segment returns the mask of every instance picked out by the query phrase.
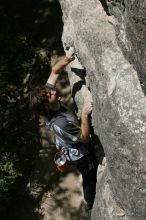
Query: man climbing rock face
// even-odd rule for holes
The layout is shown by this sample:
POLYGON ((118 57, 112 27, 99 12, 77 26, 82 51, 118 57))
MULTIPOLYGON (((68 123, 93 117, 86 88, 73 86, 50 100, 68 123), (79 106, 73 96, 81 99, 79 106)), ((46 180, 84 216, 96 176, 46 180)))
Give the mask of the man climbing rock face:
POLYGON ((63 107, 60 101, 60 97, 57 90, 56 85, 57 80, 63 69, 70 63, 72 69, 76 72, 76 70, 82 74, 85 70, 80 63, 74 53, 74 48, 71 47, 61 59, 53 67, 50 75, 45 86, 36 87, 32 92, 30 98, 30 102, 32 109, 36 114, 43 115, 45 119, 46 125, 53 130, 56 136, 56 145, 57 149, 63 150, 66 157, 70 164, 76 167, 81 174, 83 179, 83 188, 84 196, 86 203, 88 209, 92 209, 93 204, 95 196, 96 180, 96 176, 97 166, 92 157, 89 153, 90 149, 89 148, 90 134, 89 115, 93 109, 91 101, 89 101, 89 98, 85 98, 84 103, 81 114, 81 124, 79 124, 77 118, 74 114, 63 107))

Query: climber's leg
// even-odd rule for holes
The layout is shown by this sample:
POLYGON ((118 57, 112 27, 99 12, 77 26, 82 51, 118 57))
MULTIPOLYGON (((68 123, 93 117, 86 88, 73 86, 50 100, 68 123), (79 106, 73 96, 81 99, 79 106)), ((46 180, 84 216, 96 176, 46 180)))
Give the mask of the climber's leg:
POLYGON ((83 179, 83 189, 85 201, 87 202, 87 205, 88 209, 92 209, 95 197, 96 189, 96 179, 97 167, 94 166, 93 163, 90 162, 88 157, 86 156, 84 156, 84 157, 77 161, 74 161, 73 163, 77 168, 81 174, 83 179))

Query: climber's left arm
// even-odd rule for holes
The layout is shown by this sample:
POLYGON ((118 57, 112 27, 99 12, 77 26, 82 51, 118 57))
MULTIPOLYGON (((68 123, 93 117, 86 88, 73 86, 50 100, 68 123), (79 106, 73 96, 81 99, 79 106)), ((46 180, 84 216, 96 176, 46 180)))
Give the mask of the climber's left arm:
POLYGON ((81 116, 81 129, 80 142, 87 143, 89 142, 90 138, 90 127, 89 118, 89 114, 92 112, 93 108, 92 102, 87 99, 86 98, 82 109, 81 116))

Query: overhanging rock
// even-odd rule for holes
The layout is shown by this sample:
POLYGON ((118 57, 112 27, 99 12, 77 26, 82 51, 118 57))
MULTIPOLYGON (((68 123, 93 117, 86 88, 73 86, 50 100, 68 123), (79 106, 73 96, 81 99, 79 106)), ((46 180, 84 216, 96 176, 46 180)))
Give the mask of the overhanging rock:
MULTIPOLYGON (((121 219, 128 220, 145 220, 146 218, 146 129, 146 101, 145 96, 140 84, 138 73, 128 59, 131 52, 133 57, 137 54, 130 51, 127 52, 128 56, 125 56, 120 45, 117 41, 115 27, 118 22, 124 23, 124 15, 121 21, 110 23, 107 20, 107 16, 100 2, 95 0, 60 0, 63 13, 64 29, 62 38, 64 46, 74 45, 82 63, 86 67, 87 73, 86 80, 86 84, 90 89, 93 97, 94 105, 92 120, 94 127, 94 131, 99 137, 104 149, 107 163, 99 167, 98 174, 97 189, 96 198, 92 215, 92 219, 105 220, 121 219)), ((85 95, 85 86, 83 86, 83 91, 78 91, 74 94, 77 105, 81 109, 83 99, 85 95)), ((70 75, 71 87, 80 80, 74 75, 70 75)), ((126 27, 124 32, 122 32, 122 39, 126 38, 126 27)), ((123 14, 130 12, 125 7, 123 14)), ((131 5, 133 1, 128 0, 127 5, 131 5)))

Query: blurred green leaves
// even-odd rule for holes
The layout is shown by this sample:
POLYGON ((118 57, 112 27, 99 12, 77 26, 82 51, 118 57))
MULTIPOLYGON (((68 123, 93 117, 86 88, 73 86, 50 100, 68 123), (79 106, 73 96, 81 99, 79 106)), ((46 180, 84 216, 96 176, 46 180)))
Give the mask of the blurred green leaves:
POLYGON ((12 195, 19 187, 17 182, 25 175, 25 170, 26 158, 29 165, 29 160, 27 157, 27 153, 29 158, 33 150, 27 148, 30 146, 29 142, 28 137, 24 137, 25 135, 20 128, 24 126, 25 114, 23 114, 21 119, 21 113, 25 112, 27 103, 26 100, 24 102, 23 89, 24 91, 23 81, 28 73, 32 73, 33 66, 32 59, 36 56, 27 37, 18 27, 15 19, 12 19, 4 13, 4 11, 0 10, 0 14, 1 18, 0 23, 1 27, 0 36, 0 113, 1 111, 0 118, 0 178, 0 213, 6 211, 12 196, 12 195), (21 121, 21 124, 18 122, 21 121))
POLYGON ((16 164, 18 163, 16 155, 11 155, 10 153, 6 153, 6 152, 1 154, 0 163, 0 192, 1 190, 6 191, 8 191, 9 186, 13 184, 14 183, 16 178, 20 176, 22 176, 22 174, 18 169, 17 167, 16 169, 16 164))
POLYGON ((4 211, 6 205, 7 205, 10 198, 10 196, 9 192, 13 186, 16 180, 16 178, 22 176, 22 174, 17 166, 18 162, 17 158, 15 154, 14 155, 6 152, 3 152, 0 157, 0 203, 1 201, 0 211, 4 211))
POLYGON ((26 40, 26 36, 21 34, 16 35, 6 32, 4 36, 1 32, 0 35, 0 41, 4 43, 3 44, 1 47, 0 64, 0 74, 1 80, 8 81, 11 83, 13 83, 17 84, 21 82, 23 78, 24 74, 25 74, 31 71, 32 67, 31 61, 32 53, 30 46, 27 39, 26 40))

